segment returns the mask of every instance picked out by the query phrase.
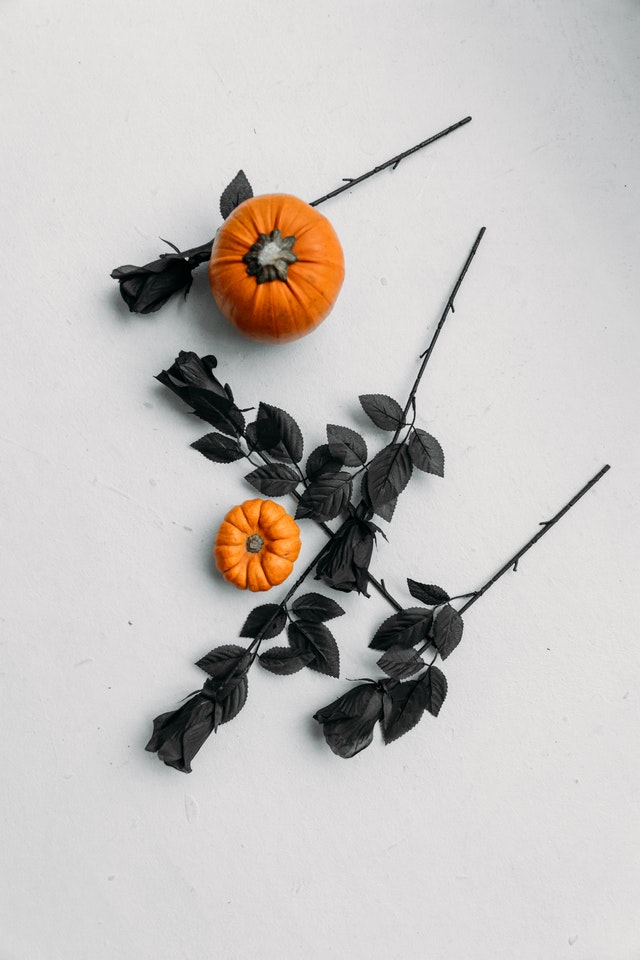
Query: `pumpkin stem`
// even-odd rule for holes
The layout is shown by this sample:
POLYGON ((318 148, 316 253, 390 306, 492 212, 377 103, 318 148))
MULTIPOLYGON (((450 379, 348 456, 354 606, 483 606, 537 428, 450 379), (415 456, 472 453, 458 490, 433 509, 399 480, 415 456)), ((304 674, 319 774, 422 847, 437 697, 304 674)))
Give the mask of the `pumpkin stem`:
POLYGON ((272 281, 278 279, 286 282, 288 265, 296 261, 298 257, 293 253, 292 248, 296 240, 295 236, 283 237, 280 230, 276 228, 269 234, 260 234, 257 240, 243 257, 243 262, 247 264, 247 274, 255 277, 258 284, 272 281))
POLYGON ((257 553, 261 550, 264 545, 264 539, 257 533, 250 536, 246 538, 246 550, 251 553, 257 553))

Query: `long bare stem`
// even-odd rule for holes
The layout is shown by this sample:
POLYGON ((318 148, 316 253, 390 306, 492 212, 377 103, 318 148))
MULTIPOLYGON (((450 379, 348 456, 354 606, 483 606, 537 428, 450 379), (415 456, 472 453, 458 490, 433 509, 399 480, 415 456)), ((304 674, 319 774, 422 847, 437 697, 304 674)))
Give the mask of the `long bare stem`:
POLYGON ((389 167, 396 168, 402 160, 470 122, 472 118, 468 116, 416 145, 388 160, 356 178, 347 178, 343 185, 315 200, 309 204, 314 207, 350 189, 354 186, 389 167))
POLYGON ((422 355, 422 361, 403 411, 403 424, 399 425, 394 435, 392 442, 396 442, 411 407, 414 403, 418 388, 441 331, 450 312, 455 312, 454 307, 455 298, 474 258, 486 229, 482 227, 477 236, 470 252, 451 292, 430 343, 426 350, 422 355))
POLYGON ((479 590, 475 591, 469 600, 457 611, 462 614, 494 585, 503 575, 516 566, 521 557, 539 541, 606 473, 610 469, 610 465, 605 464, 597 474, 593 477, 572 497, 570 501, 549 520, 542 523, 539 531, 490 578, 479 590))

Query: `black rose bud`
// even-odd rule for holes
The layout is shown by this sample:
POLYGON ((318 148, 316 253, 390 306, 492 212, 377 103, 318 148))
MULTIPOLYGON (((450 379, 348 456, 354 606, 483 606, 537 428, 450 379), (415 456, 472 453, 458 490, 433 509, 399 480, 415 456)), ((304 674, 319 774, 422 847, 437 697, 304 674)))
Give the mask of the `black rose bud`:
POLYGON ((192 351, 181 351, 169 369, 161 371, 156 377, 162 384, 170 389, 188 403, 191 389, 209 391, 217 396, 233 400, 228 387, 224 388, 212 372, 218 364, 215 356, 211 355, 200 357, 192 351))
POLYGON ((145 749, 150 752, 156 752, 159 758, 167 765, 186 773, 191 773, 191 762, 209 736, 216 731, 219 725, 227 722, 237 715, 246 702, 248 685, 246 673, 249 664, 246 659, 240 663, 229 661, 226 672, 207 680, 201 691, 194 693, 179 709, 159 715, 153 722, 153 733, 145 749))
POLYGON ((315 714, 313 718, 323 725, 323 731, 326 742, 334 753, 343 758, 351 758, 364 749, 372 742, 375 724, 382 718, 384 703, 383 693, 377 683, 367 682, 352 689, 332 703, 315 714))
POLYGON ((228 384, 222 385, 212 372, 217 363, 216 358, 210 355, 201 358, 191 351, 181 351, 171 367, 157 375, 156 379, 171 390, 190 406, 196 415, 227 435, 235 437, 243 434, 245 423, 243 414, 234 402, 232 390, 228 384))
POLYGON ((110 276, 119 282, 121 296, 132 313, 147 314, 159 310, 172 295, 183 290, 186 298, 192 283, 192 270, 210 258, 211 243, 182 253, 173 244, 169 243, 176 253, 163 254, 156 260, 144 266, 124 265, 113 270, 110 276))
POLYGON ((199 693, 192 697, 177 710, 165 713, 155 718, 153 726, 153 734, 146 746, 146 751, 157 752, 159 759, 169 766, 186 773, 191 773, 191 761, 214 729, 214 702, 209 698, 199 693))
POLYGON ((355 591, 367 596, 368 571, 377 532, 381 532, 379 527, 366 518, 364 508, 361 504, 342 525, 327 545, 316 566, 316 579, 320 579, 329 586, 343 592, 355 591))

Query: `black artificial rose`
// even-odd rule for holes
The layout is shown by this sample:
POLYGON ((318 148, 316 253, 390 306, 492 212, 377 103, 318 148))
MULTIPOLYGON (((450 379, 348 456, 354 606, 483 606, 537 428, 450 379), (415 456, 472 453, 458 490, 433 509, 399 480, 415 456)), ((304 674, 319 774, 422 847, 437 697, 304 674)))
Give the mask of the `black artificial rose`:
POLYGON ((186 296, 192 284, 192 265, 182 257, 175 254, 165 254, 155 261, 144 266, 125 265, 113 270, 110 277, 119 281, 121 296, 132 313, 147 314, 159 310, 174 293, 184 290, 186 296))
POLYGON ((192 388, 205 391, 210 391, 218 396, 230 398, 228 392, 213 374, 213 370, 217 365, 217 360, 215 356, 209 355, 202 358, 192 351, 180 351, 179 355, 168 370, 164 370, 155 378, 170 389, 188 403, 192 388))
MULTIPOLYGON (((246 657, 240 660, 232 657, 204 683, 202 690, 195 693, 179 708, 156 717, 153 724, 153 733, 145 749, 156 753, 165 764, 186 773, 191 773, 191 762, 210 734, 217 731, 218 726, 231 720, 240 712, 246 701, 248 688, 247 671, 250 665, 250 659, 246 657)), ((212 667, 208 664, 202 668, 209 672, 212 667)))
POLYGON ((132 313, 147 314, 159 310, 172 295, 183 290, 186 298, 192 283, 192 270, 210 258, 211 247, 210 243, 183 253, 173 244, 166 241, 176 253, 163 254, 156 260, 144 266, 124 265, 113 270, 110 276, 119 282, 120 294, 132 313))
POLYGON ((316 566, 316 579, 320 579, 329 586, 343 592, 355 591, 367 596, 368 571, 377 532, 381 532, 379 527, 364 517, 362 505, 356 510, 352 510, 351 514, 334 535, 323 552, 316 566))
POLYGON ((322 724, 325 740, 335 754, 343 758, 351 758, 364 749, 372 742, 375 724, 382 718, 384 701, 383 693, 378 684, 373 682, 367 682, 353 688, 344 695, 316 713, 313 718, 322 724))
POLYGON ((186 773, 191 773, 191 761, 209 736, 214 731, 215 721, 214 714, 215 704, 210 697, 197 693, 184 703, 179 709, 162 714, 155 718, 153 726, 153 733, 145 749, 151 752, 157 752, 159 759, 169 766, 186 773))
POLYGON ((213 374, 213 369, 217 364, 216 358, 211 355, 200 358, 195 352, 181 351, 171 367, 157 375, 156 379, 175 393, 202 419, 224 433, 231 436, 239 436, 243 434, 245 423, 244 416, 233 400, 233 392, 228 384, 222 385, 213 374))

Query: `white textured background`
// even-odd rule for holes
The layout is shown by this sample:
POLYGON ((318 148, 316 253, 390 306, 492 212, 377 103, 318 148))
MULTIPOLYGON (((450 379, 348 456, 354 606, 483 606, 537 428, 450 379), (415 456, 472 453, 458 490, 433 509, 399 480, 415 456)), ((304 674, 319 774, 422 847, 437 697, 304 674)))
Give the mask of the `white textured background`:
MULTIPOLYGON (((0 710, 2 730, 0 960, 241 960, 428 957, 437 960, 638 960, 640 956, 638 557, 638 299, 640 8, 637 0, 406 0, 366 2, 65 1, 5 0, 0 7, 2 99, 2 402, 0 406, 2 519, 0 710), (457 273, 481 225, 488 231, 439 343, 419 396, 419 423, 440 438, 447 456, 446 478, 414 478, 379 549, 374 570, 407 605, 406 576, 462 591, 478 586, 606 461, 611 473, 467 616, 464 641, 445 666, 450 693, 441 713, 387 748, 379 740, 351 762, 333 757, 310 716, 349 686, 307 671, 287 679, 253 669, 247 707, 204 746, 187 778, 143 750, 155 714, 172 708, 204 679, 192 662, 217 643, 232 642, 255 599, 221 583, 210 560, 211 541, 224 511, 251 494, 240 465, 213 466, 188 447, 207 427, 191 419, 152 378, 183 348, 216 355, 243 406, 266 400, 294 413, 310 446, 323 441, 326 421, 353 425, 377 443, 357 404, 358 393, 385 392, 403 399, 457 273), (219 225, 218 194, 241 166, 258 192, 286 191, 311 199, 471 113, 471 125, 322 207, 344 243, 346 283, 332 316, 308 339, 278 349, 244 341, 216 314, 202 270, 189 297, 148 318, 129 316, 108 274, 116 264, 153 260, 164 236, 184 247, 207 240, 219 225)), ((389 607, 351 595, 336 626, 345 678, 371 675, 376 657, 365 645, 389 607)), ((318 549, 322 535, 307 524, 302 561, 318 549)))

